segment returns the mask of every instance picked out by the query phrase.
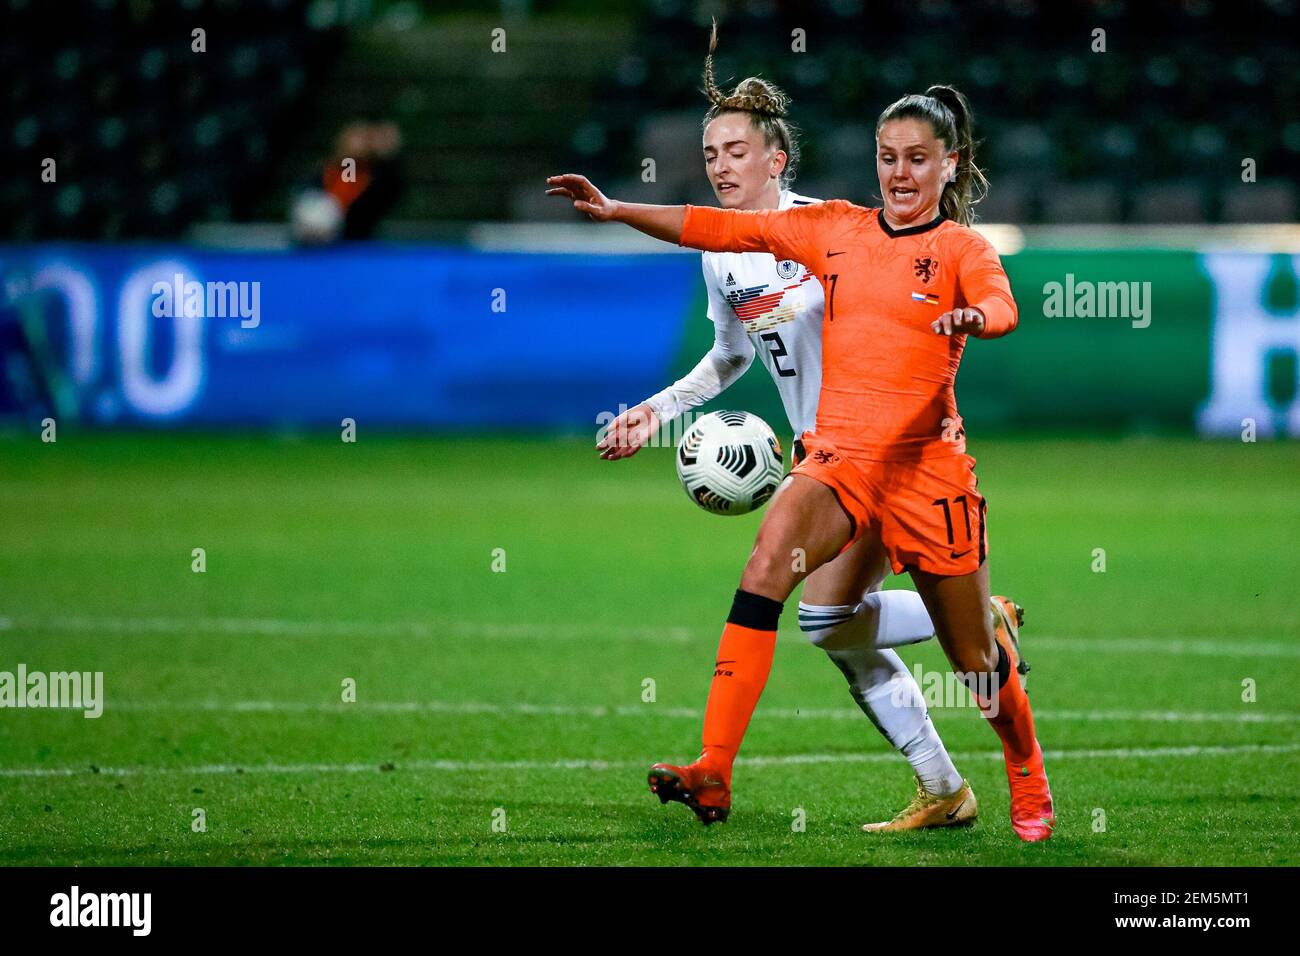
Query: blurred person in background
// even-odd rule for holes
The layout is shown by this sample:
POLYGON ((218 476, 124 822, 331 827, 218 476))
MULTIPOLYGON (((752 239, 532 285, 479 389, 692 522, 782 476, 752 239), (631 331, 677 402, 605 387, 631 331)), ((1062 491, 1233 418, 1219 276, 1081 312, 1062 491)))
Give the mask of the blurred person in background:
POLYGON ((380 222, 394 207, 402 195, 404 180, 401 159, 401 132, 395 123, 358 121, 346 125, 338 135, 334 152, 322 169, 319 187, 305 190, 296 197, 291 213, 294 238, 304 244, 326 244, 339 240, 360 240, 372 238, 380 222))

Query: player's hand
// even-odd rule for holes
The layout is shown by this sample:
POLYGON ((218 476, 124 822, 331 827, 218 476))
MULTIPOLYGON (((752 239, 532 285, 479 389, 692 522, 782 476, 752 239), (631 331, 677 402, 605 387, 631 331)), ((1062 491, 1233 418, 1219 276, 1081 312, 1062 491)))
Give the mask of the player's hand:
POLYGON ((968 307, 955 309, 944 313, 930 325, 933 331, 937 334, 952 336, 958 334, 969 334, 978 335, 983 331, 986 317, 977 309, 968 307))
POLYGON ((575 209, 586 214, 595 221, 608 221, 614 218, 619 204, 603 195, 586 177, 576 174, 565 174, 548 178, 546 195, 571 199, 575 209))
POLYGON ((651 439, 660 427, 658 417, 648 404, 643 403, 626 411, 611 422, 604 435, 596 444, 602 460, 618 460, 632 456, 651 439))

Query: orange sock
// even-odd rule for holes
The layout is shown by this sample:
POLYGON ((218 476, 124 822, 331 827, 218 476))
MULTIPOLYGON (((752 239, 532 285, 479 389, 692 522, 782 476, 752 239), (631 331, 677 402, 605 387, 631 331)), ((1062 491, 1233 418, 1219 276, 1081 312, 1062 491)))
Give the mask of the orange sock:
POLYGON ((782 606, 780 602, 744 591, 739 591, 720 641, 704 719, 702 752, 700 760, 720 773, 729 788, 732 767, 753 712, 769 676, 775 650, 777 622, 782 606))
MULTIPOLYGON (((1032 709, 1016 670, 1007 666, 1005 678, 999 671, 999 687, 996 714, 992 713, 987 703, 981 702, 982 713, 1002 740, 1005 758, 1012 763, 1023 764, 1028 762, 1034 753, 1036 738, 1032 709)), ((1000 655, 1005 659, 999 647, 1000 655)))

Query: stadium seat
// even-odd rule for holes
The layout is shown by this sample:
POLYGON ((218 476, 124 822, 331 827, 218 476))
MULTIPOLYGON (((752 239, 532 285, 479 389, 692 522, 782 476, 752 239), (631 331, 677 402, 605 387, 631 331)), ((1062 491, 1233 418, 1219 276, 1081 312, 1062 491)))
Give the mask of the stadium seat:
POLYGON ((1114 222, 1120 219, 1121 203, 1120 191, 1114 183, 1106 180, 1098 180, 1078 183, 1057 182, 1044 187, 1040 193, 1044 221, 1053 224, 1096 223, 1114 222))
POLYGON ((1141 223, 1185 223, 1204 222, 1206 214, 1204 196, 1206 191, 1201 183, 1193 181, 1173 181, 1147 184, 1137 189, 1133 196, 1132 220, 1141 223))
POLYGON ((1300 205, 1295 184, 1284 180, 1270 180, 1251 183, 1238 183, 1226 189, 1222 195, 1222 220, 1232 223, 1270 223, 1295 222, 1300 215, 1300 205))

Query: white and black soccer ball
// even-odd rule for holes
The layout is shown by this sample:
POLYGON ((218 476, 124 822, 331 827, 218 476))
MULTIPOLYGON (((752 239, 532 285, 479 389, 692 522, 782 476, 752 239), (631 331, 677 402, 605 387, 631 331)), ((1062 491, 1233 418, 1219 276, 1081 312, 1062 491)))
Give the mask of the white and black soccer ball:
POLYGON ((684 489, 693 501, 707 512, 724 515, 742 515, 761 507, 775 492, 784 474, 782 451, 774 432, 762 418, 744 411, 720 411, 701 416, 682 438, 676 452, 676 469, 684 489))

